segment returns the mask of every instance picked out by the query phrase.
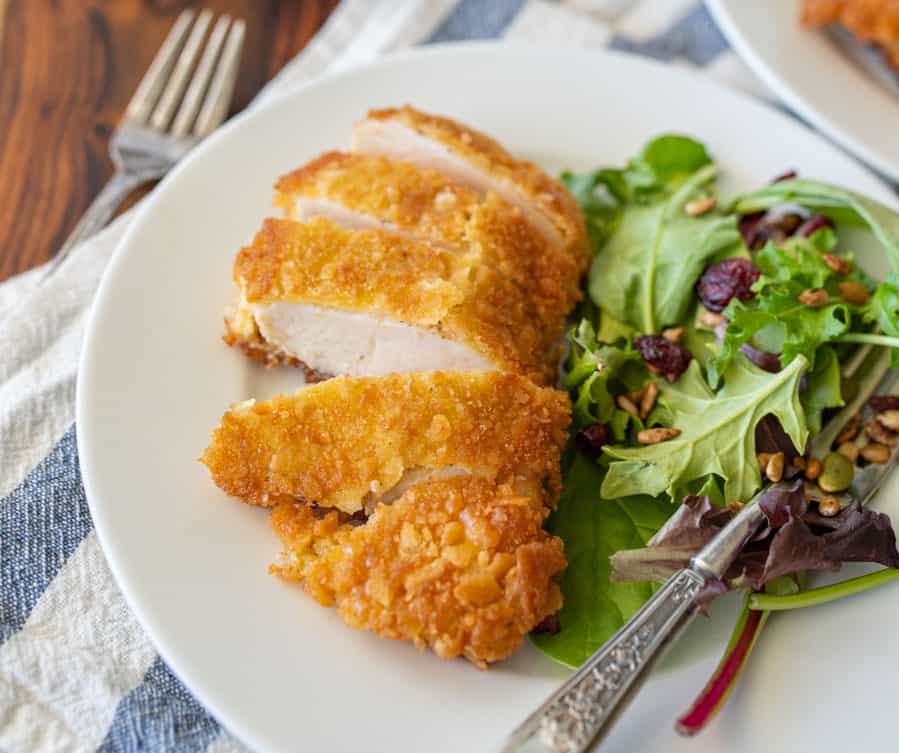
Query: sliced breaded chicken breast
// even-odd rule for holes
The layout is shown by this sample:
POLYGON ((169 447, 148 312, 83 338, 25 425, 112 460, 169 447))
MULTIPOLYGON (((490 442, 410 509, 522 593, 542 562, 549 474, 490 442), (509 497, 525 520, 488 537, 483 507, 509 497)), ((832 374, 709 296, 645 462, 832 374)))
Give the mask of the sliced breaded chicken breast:
POLYGON ((536 302, 546 325, 561 335, 566 315, 581 297, 578 283, 581 271, 570 254, 532 229, 520 210, 491 192, 484 195, 455 181, 442 173, 379 156, 354 153, 329 152, 283 177, 276 184, 276 201, 289 217, 302 220, 326 216, 342 226, 353 228, 382 228, 425 240, 465 253, 471 253, 482 263, 519 284, 523 294, 536 302))
POLYGON ((548 506, 554 504, 560 489, 559 461, 570 417, 570 405, 566 393, 538 386, 518 375, 496 372, 400 373, 378 378, 339 377, 266 402, 249 401, 234 407, 224 415, 202 459, 219 488, 250 504, 266 506, 295 501, 335 508, 349 514, 389 501, 420 481, 472 476, 503 484, 548 506))
POLYGON ((367 117, 354 127, 352 145, 353 152, 385 156, 423 168, 441 172, 456 181, 483 193, 492 192, 519 209, 533 228, 551 242, 567 251, 582 272, 586 269, 590 257, 583 215, 575 199, 559 181, 551 178, 534 163, 515 159, 498 143, 486 135, 448 118, 432 115, 407 106, 398 109, 394 108, 370 111, 367 117))
POLYGON ((237 254, 233 276, 240 290, 240 302, 226 318, 226 342, 242 347, 255 358, 266 352, 271 361, 289 360, 321 374, 378 375, 394 372, 439 369, 501 369, 527 375, 539 381, 552 379, 557 361, 557 334, 545 326, 535 305, 513 281, 480 262, 472 254, 460 254, 431 243, 381 229, 350 230, 322 217, 302 223, 285 219, 267 219, 252 243, 237 254))
POLYGON ((548 510, 537 497, 519 495, 510 487, 485 478, 460 477, 422 482, 412 487, 391 505, 380 505, 362 526, 343 524, 336 510, 319 517, 309 505, 287 502, 273 509, 271 522, 284 547, 280 562, 271 569, 282 577, 302 582, 304 590, 324 606, 335 606, 343 620, 353 628, 369 630, 385 638, 412 640, 420 648, 428 647, 445 660, 463 655, 479 667, 509 656, 519 647, 527 633, 562 606, 561 592, 552 579, 566 566, 561 540, 546 533, 541 526, 548 510))

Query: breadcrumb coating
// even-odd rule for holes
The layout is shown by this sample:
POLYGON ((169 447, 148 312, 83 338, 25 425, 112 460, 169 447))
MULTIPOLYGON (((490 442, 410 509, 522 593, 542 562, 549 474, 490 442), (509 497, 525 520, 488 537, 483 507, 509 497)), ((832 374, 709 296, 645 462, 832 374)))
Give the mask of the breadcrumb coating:
POLYGON ((562 183, 550 177, 538 166, 532 162, 516 159, 496 141, 483 133, 451 119, 423 112, 408 105, 400 108, 370 110, 366 117, 377 120, 396 120, 423 135, 444 145, 452 152, 478 167, 483 172, 515 186, 554 226, 564 241, 564 245, 583 273, 589 264, 590 254, 584 218, 578 203, 562 183))
POLYGON ((305 302, 371 312, 426 326, 436 325, 465 300, 462 289, 470 270, 469 261, 433 245, 378 230, 347 230, 324 218, 316 218, 307 223, 267 218, 251 244, 238 252, 234 267, 234 278, 243 291, 245 303, 305 302))
POLYGON ((803 0, 801 18, 803 25, 813 28, 834 23, 839 23, 851 31, 861 40, 879 45, 883 48, 888 60, 893 67, 899 69, 899 0, 803 0))
POLYGON ((342 619, 352 627, 371 631, 384 638, 412 640, 419 648, 429 647, 443 659, 464 656, 480 668, 511 655, 521 644, 524 636, 547 616, 556 612, 562 604, 561 592, 552 579, 566 566, 561 540, 546 533, 541 527, 547 511, 539 500, 516 495, 510 488, 482 478, 464 477, 415 485, 393 504, 379 506, 366 523, 356 526, 341 523, 335 510, 318 519, 310 506, 291 502, 276 506, 270 520, 285 549, 280 562, 271 571, 285 578, 302 582, 304 590, 325 606, 335 606, 342 619))
POLYGON ((442 173, 379 156, 355 153, 328 152, 302 167, 282 177, 276 185, 276 202, 290 217, 294 217, 297 198, 329 201, 406 233, 446 246, 475 253, 478 260, 519 284, 524 293, 537 301, 545 323, 561 334, 564 318, 581 297, 579 286, 580 269, 569 253, 533 230, 517 207, 512 206, 492 192, 485 196, 452 180, 442 173))
POLYGON ((286 219, 267 219, 252 243, 237 254, 233 276, 241 291, 241 302, 234 317, 244 324, 231 327, 233 344, 244 346, 253 341, 254 331, 246 322, 252 319, 251 306, 258 303, 287 302, 306 303, 365 313, 432 330, 444 338, 462 343, 501 369, 523 374, 543 383, 555 378, 558 332, 544 326, 534 302, 522 294, 514 282, 479 262, 471 255, 455 253, 431 243, 387 231, 346 229, 323 217, 301 223, 286 219))
POLYGON ((271 506, 279 502, 299 500, 352 513, 362 509, 367 495, 379 495, 394 487, 408 470, 455 467, 479 477, 516 484, 529 481, 543 492, 545 505, 554 505, 560 489, 559 461, 571 415, 568 395, 555 389, 538 387, 526 378, 502 372, 416 372, 372 378, 338 377, 268 401, 239 404, 225 414, 201 460, 209 469, 215 484, 230 495, 254 505, 271 506))

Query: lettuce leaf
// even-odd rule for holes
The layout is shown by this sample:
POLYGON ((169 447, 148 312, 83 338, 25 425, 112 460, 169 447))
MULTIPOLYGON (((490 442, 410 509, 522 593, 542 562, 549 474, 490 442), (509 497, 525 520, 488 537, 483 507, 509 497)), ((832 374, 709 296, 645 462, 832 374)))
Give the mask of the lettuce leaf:
MULTIPOLYGON (((798 576, 809 570, 836 570, 845 562, 872 562, 895 568, 899 565, 899 551, 896 547, 896 536, 888 516, 852 502, 833 517, 824 517, 808 506, 802 480, 798 479, 791 486, 771 485, 759 495, 757 503, 765 515, 766 521, 763 531, 747 541, 735 558, 724 578, 731 587, 750 587, 756 590, 783 576, 798 576)), ((619 551, 612 558, 612 580, 625 582, 662 581, 689 563, 690 558, 719 532, 736 513, 731 509, 714 507, 707 497, 688 496, 672 517, 643 548, 619 551)))
POLYGON ((613 422, 613 429, 617 427, 616 436, 623 436, 628 426, 622 425, 628 415, 617 409, 609 387, 610 379, 617 387, 632 379, 641 383, 646 379, 647 373, 638 352, 627 342, 619 346, 600 343, 589 319, 585 318, 568 332, 569 351, 563 384, 574 392, 573 409, 573 423, 575 431, 588 424, 613 422), (617 424, 613 421, 617 417, 617 424))
POLYGON ((723 479, 725 498, 729 501, 748 501, 761 484, 755 445, 755 427, 767 415, 774 414, 798 451, 804 448, 808 433, 804 414, 799 399, 799 384, 809 362, 800 354, 778 374, 761 371, 741 355, 732 363, 725 386, 716 394, 709 389, 695 360, 675 385, 660 383, 659 403, 668 411, 672 427, 680 429, 680 435, 668 441, 639 447, 606 446, 602 449, 612 460, 601 490, 604 499, 613 499, 639 494, 655 496, 666 492, 672 499, 680 499, 691 481, 711 475, 723 479))
POLYGON ((564 173, 563 180, 578 200, 584 212, 590 236, 597 254, 589 279, 590 295, 614 320, 645 333, 657 332, 662 326, 677 324, 683 320, 691 304, 692 289, 707 260, 728 249, 738 250, 741 245, 735 217, 712 212, 693 218, 684 212, 684 206, 690 199, 713 194, 716 169, 703 145, 686 136, 669 134, 653 139, 622 169, 606 168, 583 174, 564 173))
POLYGON ((685 204, 692 199, 711 193, 717 166, 710 164, 699 169, 674 191, 657 193, 649 203, 632 203, 625 206, 614 231, 597 253, 589 272, 589 292, 591 299, 617 319, 644 333, 654 333, 664 327, 683 323, 693 303, 693 288, 708 261, 725 250, 737 248, 741 242, 735 216, 723 216, 713 211, 693 218, 684 211, 685 204))
POLYGON ((615 501, 601 500, 599 493, 604 471, 597 463, 574 450, 564 476, 564 491, 556 509, 547 522, 548 530, 563 539, 569 564, 559 580, 565 602, 559 613, 560 630, 555 635, 535 634, 530 637, 540 650, 566 666, 577 667, 624 624, 654 592, 654 585, 647 583, 609 583, 610 556, 618 550, 643 547, 671 513, 670 502, 643 496, 615 501))
MULTIPOLYGON (((754 344, 766 351, 780 354, 781 365, 785 365, 799 354, 805 355, 813 368, 819 350, 829 342, 869 342, 899 348, 899 297, 893 277, 876 288, 867 304, 860 306, 848 304, 841 297, 839 283, 848 279, 873 288, 866 276, 856 267, 850 275, 839 275, 827 266, 821 252, 832 250, 834 234, 827 228, 808 239, 795 239, 779 247, 769 242, 756 256, 755 262, 764 274, 753 286, 755 297, 747 301, 732 300, 724 314, 729 320, 718 355, 707 364, 708 379, 713 388, 719 384, 740 348, 747 344, 754 344), (830 303, 815 309, 802 303, 798 297, 809 288, 824 288, 830 296, 830 303), (873 335, 870 331, 871 324, 876 324, 884 335, 873 335)), ((894 364, 899 364, 899 351, 893 349, 894 364)))
POLYGON ((869 198, 841 188, 817 181, 793 179, 776 182, 752 193, 741 196, 732 201, 730 209, 742 215, 764 210, 779 204, 793 202, 841 223, 859 225, 867 228, 882 245, 894 273, 899 273, 899 213, 869 198))
POLYGON ((840 366, 836 353, 831 347, 823 346, 817 351, 814 369, 807 374, 806 388, 800 393, 800 398, 806 418, 809 429, 812 433, 817 433, 822 428, 822 416, 825 409, 841 407, 845 404, 842 395, 840 366))
MULTIPOLYGON (((897 289, 898 276, 894 274, 889 276, 887 280, 878 286, 862 313, 863 320, 868 323, 876 325, 882 333, 890 337, 899 338, 899 289, 897 289)), ((891 367, 899 367, 899 348, 893 347, 891 354, 891 367)))

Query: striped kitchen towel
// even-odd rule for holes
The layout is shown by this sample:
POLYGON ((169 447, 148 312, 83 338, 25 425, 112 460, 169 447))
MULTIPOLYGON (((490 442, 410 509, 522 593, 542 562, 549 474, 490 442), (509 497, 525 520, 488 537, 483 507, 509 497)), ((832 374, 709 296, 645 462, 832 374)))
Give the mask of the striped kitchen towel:
MULTIPOLYGON (((94 532, 80 476, 73 421, 76 371, 86 315, 107 260, 131 219, 130 211, 94 238, 83 244, 49 280, 38 285, 39 269, 0 284, 0 610, 0 749, 3 753, 130 752, 229 753, 246 749, 208 714, 160 658, 127 607, 112 577, 94 532)), ((502 37, 534 42, 605 46, 682 65, 700 67, 719 80, 763 97, 769 95, 733 54, 698 0, 380 0, 344 0, 309 46, 263 90, 257 101, 280 96, 313 77, 338 68, 360 64, 386 52, 416 44, 502 37)))

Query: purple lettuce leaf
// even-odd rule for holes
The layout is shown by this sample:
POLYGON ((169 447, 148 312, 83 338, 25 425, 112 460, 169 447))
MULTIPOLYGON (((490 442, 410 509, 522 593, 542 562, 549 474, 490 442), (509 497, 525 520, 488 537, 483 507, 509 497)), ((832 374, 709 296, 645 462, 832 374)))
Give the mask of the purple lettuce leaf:
MULTIPOLYGON (((864 508, 857 503, 852 503, 835 516, 829 519, 816 515, 815 518, 826 521, 831 530, 822 537, 826 540, 825 555, 830 559, 840 562, 875 562, 891 568, 899 568, 899 553, 896 546, 896 536, 888 515, 864 508)), ((812 526, 816 521, 806 519, 812 526)))
POLYGON ((839 563, 828 559, 825 552, 826 544, 823 537, 815 536, 807 524, 800 518, 788 513, 788 519, 776 532, 771 539, 768 555, 760 581, 753 587, 758 588, 765 582, 776 577, 811 570, 835 570, 839 568, 839 563))
MULTIPOLYGON (((809 508, 801 479, 788 486, 771 486, 760 495, 758 503, 765 514, 765 523, 760 531, 746 543, 726 575, 725 582, 731 588, 747 587, 757 589, 776 577, 812 570, 837 570, 843 562, 872 562, 895 568, 899 567, 899 553, 896 546, 896 536, 888 516, 853 503, 831 518, 820 516, 815 507, 809 508)), ((611 580, 633 582, 663 580, 679 569, 687 566, 691 557, 725 525, 735 513, 729 508, 715 507, 707 497, 689 496, 645 548, 619 551, 611 557, 611 580)))

